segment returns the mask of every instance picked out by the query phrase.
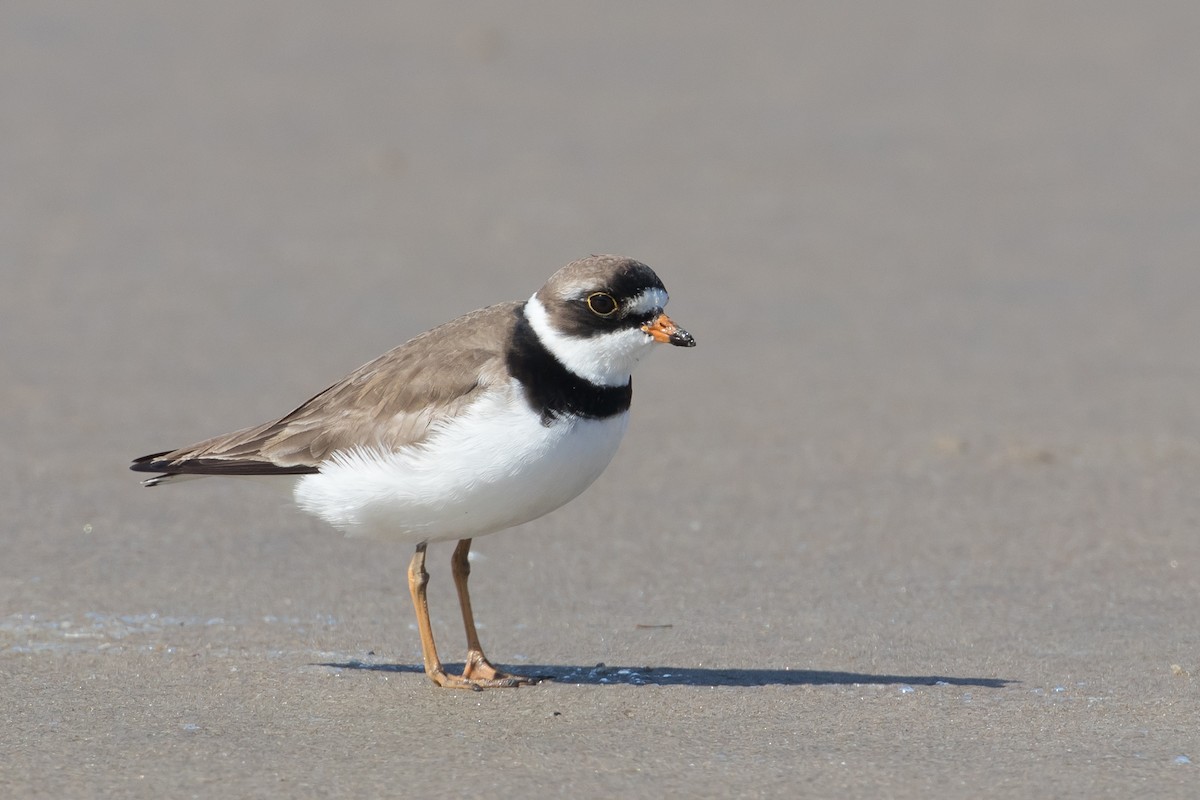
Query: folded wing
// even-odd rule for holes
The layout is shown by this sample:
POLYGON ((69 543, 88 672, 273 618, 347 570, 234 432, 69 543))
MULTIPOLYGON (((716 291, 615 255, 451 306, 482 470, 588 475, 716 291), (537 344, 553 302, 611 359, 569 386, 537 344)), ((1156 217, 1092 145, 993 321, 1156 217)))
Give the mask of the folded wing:
POLYGON ((184 448, 147 455, 133 461, 131 470, 162 473, 143 482, 149 486, 181 478, 217 475, 242 476, 318 473, 321 463, 337 452, 366 446, 391 451, 418 445, 442 424, 467 409, 482 389, 504 379, 504 351, 522 304, 508 303, 476 311, 433 329, 371 361, 277 420, 218 436, 184 448))

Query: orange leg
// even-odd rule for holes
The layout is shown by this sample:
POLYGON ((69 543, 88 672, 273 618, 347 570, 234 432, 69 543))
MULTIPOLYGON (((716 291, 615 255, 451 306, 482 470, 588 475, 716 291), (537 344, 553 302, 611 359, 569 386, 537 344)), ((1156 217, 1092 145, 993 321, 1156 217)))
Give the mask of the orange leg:
MULTIPOLYGON (((425 671, 429 678, 441 687, 478 690, 486 688, 519 686, 533 681, 515 676, 507 676, 496 671, 487 661, 479 647, 467 594, 465 574, 460 584, 457 564, 458 550, 455 554, 455 577, 464 611, 464 620, 467 625, 469 644, 468 660, 462 676, 446 674, 437 652, 429 616, 426 590, 429 576, 425 568, 426 544, 420 544, 417 548, 409 567, 408 578, 420 633, 425 671)), ((463 540, 458 547, 462 550, 462 560, 465 566, 470 540, 463 540)))
POLYGON ((429 577, 425 567, 426 544, 419 544, 409 567, 408 573, 409 585, 416 613, 421 640, 425 671, 429 678, 440 686, 446 686, 453 680, 446 673, 438 656, 429 617, 426 589, 429 577))
POLYGON ((474 621, 468 587, 470 568, 468 556, 472 539, 462 539, 458 543, 451 560, 452 572, 460 603, 467 641, 468 649, 462 678, 489 687, 501 687, 516 686, 536 683, 539 681, 523 676, 507 674, 496 669, 488 660, 481 647, 474 621))

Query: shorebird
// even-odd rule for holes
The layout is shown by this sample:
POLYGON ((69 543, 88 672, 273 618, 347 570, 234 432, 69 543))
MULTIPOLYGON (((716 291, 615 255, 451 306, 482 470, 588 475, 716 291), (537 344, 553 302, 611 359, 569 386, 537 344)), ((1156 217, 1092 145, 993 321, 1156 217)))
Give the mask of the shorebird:
POLYGON ((663 312, 669 295, 653 269, 633 259, 607 255, 584 258, 560 269, 526 301, 500 304, 474 311, 420 335, 368 363, 278 419, 184 447, 137 458, 132 470, 161 473, 142 482, 149 487, 204 476, 265 476, 291 482, 296 505, 350 535, 377 537, 416 545, 407 574, 420 632, 425 672, 438 686, 475 689, 526 685, 539 679, 501 672, 487 660, 479 641, 468 592, 469 552, 473 538, 511 528, 550 513, 582 493, 609 464, 627 427, 633 368, 658 342, 691 348, 695 340, 663 312), (447 674, 437 653, 427 603, 426 547, 432 542, 458 540, 451 561, 467 639, 467 654, 462 674, 447 674))

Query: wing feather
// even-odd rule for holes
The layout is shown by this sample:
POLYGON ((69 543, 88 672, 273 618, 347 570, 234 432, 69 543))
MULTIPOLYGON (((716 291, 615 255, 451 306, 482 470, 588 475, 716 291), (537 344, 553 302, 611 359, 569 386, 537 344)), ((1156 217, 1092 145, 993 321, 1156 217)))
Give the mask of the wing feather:
POLYGON ((437 426, 464 412, 483 390, 505 380, 505 351, 522 304, 507 303, 478 310, 431 330, 369 362, 277 420, 215 437, 190 446, 137 458, 130 467, 136 471, 161 472, 167 475, 147 481, 148 486, 174 475, 257 475, 313 473, 334 453, 359 447, 376 447, 390 451, 421 444, 437 426))

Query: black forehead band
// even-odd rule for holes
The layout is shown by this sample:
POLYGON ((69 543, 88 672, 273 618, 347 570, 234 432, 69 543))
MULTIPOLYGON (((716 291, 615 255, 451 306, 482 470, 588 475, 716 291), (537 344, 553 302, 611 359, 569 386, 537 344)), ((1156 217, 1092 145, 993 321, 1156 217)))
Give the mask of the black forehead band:
POLYGON ((632 299, 645 290, 651 288, 656 288, 666 292, 665 287, 659 278, 649 267, 635 262, 616 274, 605 289, 620 301, 632 299))

